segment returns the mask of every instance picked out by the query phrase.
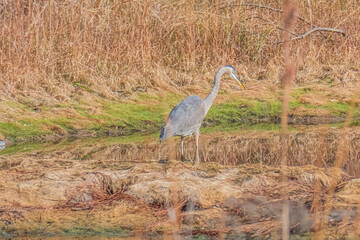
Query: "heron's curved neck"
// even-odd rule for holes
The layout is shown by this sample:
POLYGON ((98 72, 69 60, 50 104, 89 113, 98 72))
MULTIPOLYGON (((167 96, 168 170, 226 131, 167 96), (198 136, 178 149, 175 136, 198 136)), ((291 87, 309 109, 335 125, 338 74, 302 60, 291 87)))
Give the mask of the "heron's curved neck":
POLYGON ((226 69, 224 68, 220 68, 216 73, 214 79, 214 85, 211 92, 209 94, 203 101, 204 106, 205 110, 205 116, 208 111, 213 103, 218 93, 222 76, 225 72, 226 69))

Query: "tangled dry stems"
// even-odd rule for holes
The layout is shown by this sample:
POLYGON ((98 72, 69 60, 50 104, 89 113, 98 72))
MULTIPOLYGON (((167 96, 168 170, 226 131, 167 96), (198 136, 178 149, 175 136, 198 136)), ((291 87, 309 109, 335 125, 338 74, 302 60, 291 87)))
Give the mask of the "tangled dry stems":
MULTIPOLYGON (((224 64, 232 64, 246 75, 246 81, 253 82, 259 80, 268 85, 278 84, 283 70, 282 57, 282 45, 271 44, 282 39, 282 13, 264 8, 253 8, 245 5, 235 6, 219 1, 171 1, 166 3, 158 0, 117 2, 105 1, 53 1, 49 2, 20 0, 18 1, 3 1, 0 5, 0 29, 1 33, 0 46, 0 81, 3 87, 0 93, 0 100, 11 99, 37 105, 56 101, 69 100, 77 95, 94 94, 112 98, 127 96, 133 92, 150 90, 181 91, 197 91, 206 86, 210 87, 215 69, 224 64)), ((295 33, 305 33, 312 27, 303 20, 319 27, 338 28, 343 30, 348 34, 345 38, 332 33, 313 34, 305 38, 292 43, 292 53, 298 68, 296 83, 310 83, 315 79, 329 78, 334 84, 350 84, 358 79, 359 20, 354 18, 359 10, 355 1, 334 1, 329 4, 307 1, 298 3, 298 15, 303 18, 296 22, 295 33)), ((272 0, 267 0, 261 4, 274 8, 281 9, 281 2, 272 0)))

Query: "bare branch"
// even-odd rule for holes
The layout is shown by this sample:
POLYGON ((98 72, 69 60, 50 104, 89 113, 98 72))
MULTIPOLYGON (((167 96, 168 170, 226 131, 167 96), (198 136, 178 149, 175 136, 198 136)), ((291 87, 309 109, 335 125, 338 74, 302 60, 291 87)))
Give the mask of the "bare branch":
MULTIPOLYGON (((305 37, 312 33, 316 32, 317 31, 325 31, 339 33, 343 35, 343 36, 347 35, 345 33, 345 31, 338 29, 330 28, 320 27, 316 27, 318 28, 314 28, 307 32, 303 34, 293 37, 290 41, 300 39, 305 37)), ((276 42, 276 44, 284 43, 286 41, 278 41, 280 42, 276 42)))
POLYGON ((344 31, 340 29, 329 28, 323 27, 316 27, 305 33, 296 37, 292 38, 292 40, 294 40, 298 39, 303 38, 312 33, 318 31, 322 31, 333 32, 340 33, 344 36, 346 36, 345 31, 344 31))
POLYGON ((277 9, 269 6, 259 4, 249 3, 241 3, 239 4, 232 4, 222 7, 223 8, 229 7, 232 6, 250 6, 254 7, 263 8, 278 12, 284 13, 285 12, 281 9, 277 9))
MULTIPOLYGON (((270 10, 275 12, 284 13, 285 13, 285 11, 281 9, 279 9, 264 5, 252 3, 243 3, 239 4, 233 4, 225 6, 222 8, 233 6, 245 6, 261 8, 270 10)), ((311 22, 300 16, 296 15, 297 19, 298 19, 309 25, 314 28, 318 28, 319 27, 315 25, 311 23, 311 22)), ((320 30, 320 32, 325 39, 326 37, 320 30)))
MULTIPOLYGON (((266 9, 277 12, 284 13, 285 13, 285 11, 281 9, 279 9, 264 5, 252 3, 243 3, 239 4, 232 4, 229 6, 247 6, 261 8, 266 9)), ((296 15, 296 17, 300 20, 313 27, 318 27, 314 25, 307 20, 302 17, 296 15)))

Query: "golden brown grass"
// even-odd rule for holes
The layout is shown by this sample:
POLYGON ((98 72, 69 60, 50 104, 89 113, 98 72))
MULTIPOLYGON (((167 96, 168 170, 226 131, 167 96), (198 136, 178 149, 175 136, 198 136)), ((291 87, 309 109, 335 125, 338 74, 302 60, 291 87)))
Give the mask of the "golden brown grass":
MULTIPOLYGON (((222 65, 232 64, 243 74, 251 92, 256 91, 258 86, 279 85, 282 75, 288 76, 291 83, 297 69, 295 83, 309 85, 320 83, 337 87, 344 92, 356 92, 359 78, 360 22, 358 16, 360 8, 355 0, 326 2, 320 1, 297 1, 297 14, 307 21, 296 18, 293 29, 282 25, 283 14, 276 10, 239 2, 181 0, 177 1, 145 0, 141 1, 86 1, 80 0, 48 1, 18 0, 0 2, 0 81, 1 87, 0 100, 14 100, 38 105, 75 98, 77 94, 90 93, 110 98, 124 97, 134 92, 143 91, 201 92, 201 88, 208 89, 212 83, 211 79, 216 69, 222 65), (315 26, 343 29, 346 33, 345 37, 333 32, 316 32, 302 39, 281 43, 285 31, 285 40, 308 31, 315 26), (295 66, 288 65, 291 58, 295 66)), ((276 134, 260 137, 243 134, 220 139, 204 137, 202 155, 204 162, 215 162, 227 165, 252 162, 282 166, 283 181, 278 182, 279 167, 261 174, 242 169, 246 176, 240 174, 241 186, 247 186, 254 195, 266 195, 278 204, 257 201, 265 208, 277 208, 279 204, 284 205, 285 215, 290 215, 292 206, 287 199, 296 200, 300 197, 312 203, 315 237, 331 236, 328 218, 332 212, 358 206, 358 180, 353 181, 341 171, 340 167, 352 176, 360 176, 360 166, 358 162, 359 140, 354 129, 350 132, 346 127, 342 132, 323 130, 311 133, 287 133, 289 94, 285 89, 290 85, 284 81, 285 90, 283 106, 283 135, 276 134), (303 165, 316 163, 318 167, 303 165), (300 165, 303 167, 290 167, 286 165, 300 165), (318 168, 323 166, 335 168, 318 168)), ((149 164, 165 151, 151 142, 140 147, 133 145, 114 146, 94 151, 93 147, 53 153, 67 159, 76 158, 84 161, 80 163, 56 160, 52 157, 11 165, 8 158, 1 166, 5 175, 13 174, 18 182, 40 178, 39 166, 49 169, 51 165, 60 168, 76 167, 87 170, 104 169, 108 171, 130 169, 145 159, 149 164)), ((67 205, 81 211, 86 210, 88 203, 72 205, 77 193, 86 190, 93 196, 93 203, 106 208, 124 199, 122 195, 113 195, 113 189, 108 189, 112 179, 104 174, 95 172, 101 187, 100 191, 92 191, 92 185, 77 185, 69 190, 67 205)), ((167 207, 169 221, 166 228, 175 239, 183 224, 180 209, 186 202, 179 200, 179 188, 176 181, 170 188, 170 199, 167 207)), ((211 213, 202 215, 190 213, 190 221, 201 221, 206 224, 216 217, 218 229, 212 230, 221 239, 228 230, 223 209, 204 209, 211 213)), ((121 221, 148 222, 155 216, 140 219, 135 216, 129 206, 120 204, 115 212, 108 212, 106 217, 118 222, 119 215, 130 214, 121 221)), ((242 225, 241 231, 247 232, 246 228, 258 231, 252 236, 261 236, 280 228, 279 217, 274 215, 271 227, 242 225)), ((345 230, 338 229, 334 236, 349 235, 349 226, 353 226, 355 235, 358 231, 359 220, 352 221, 351 210, 341 220, 345 230)), ((213 178, 220 170, 202 166, 193 172, 203 178, 213 178)), ((291 224, 289 218, 283 215, 283 238, 287 240, 291 224)), ((166 165, 156 168, 168 182, 172 169, 166 165)), ((282 1, 267 0, 260 3, 281 10, 282 1)), ((128 183, 122 181, 118 187, 122 191, 134 182, 132 178, 128 183)), ((308 102, 321 101, 305 95, 300 101, 308 102)), ((9 217, 21 219, 26 215, 13 214, 9 217)), ((345 127, 349 126, 351 115, 351 107, 345 127)), ((186 153, 192 156, 194 149, 188 148, 186 153)), ((150 172, 143 166, 139 174, 150 172)), ((210 196, 217 196, 217 191, 209 191, 210 196)), ((45 219, 53 219, 53 214, 45 215, 45 219)), ((2 182, 1 188, 13 187, 2 182)), ((29 194, 27 202, 37 197, 29 194)), ((12 207, 19 207, 20 203, 14 201, 12 207)), ((131 199, 133 205, 144 206, 131 199)))
MULTIPOLYGON (((283 67, 282 44, 273 44, 283 39, 282 13, 263 8, 241 5, 242 2, 206 1, 170 1, 152 0, 130 1, 84 1, 80 0, 50 1, 16 0, 18 1, 3 1, 0 5, 0 83, 2 87, 0 99, 14 99, 20 101, 26 101, 25 97, 29 97, 33 104, 59 100, 67 100, 77 94, 93 90, 107 97, 116 97, 136 91, 156 90, 179 91, 197 91, 212 84, 212 75, 221 65, 232 64, 245 74, 245 79, 248 85, 253 81, 262 80, 264 84, 278 84, 283 67)), ((296 82, 310 84, 320 80, 332 82, 336 86, 350 85, 359 79, 359 34, 360 20, 356 17, 360 10, 355 0, 326 3, 321 1, 298 1, 298 15, 317 26, 343 29, 346 33, 346 37, 330 32, 314 33, 302 39, 291 42, 292 52, 298 71, 296 82)), ((294 31, 297 36, 311 29, 310 25, 298 19, 294 31)), ((267 0, 261 4, 281 9, 283 1, 267 0)))
MULTIPOLYGON (((79 160, 68 161, 73 163, 72 167, 53 164, 49 166, 36 166, 39 172, 37 176, 27 169, 28 164, 33 164, 39 160, 35 156, 23 158, 23 165, 7 170, 1 170, 3 177, 0 182, 3 194, 0 206, 0 226, 3 231, 21 235, 26 234, 34 235, 43 234, 64 234, 68 231, 73 231, 73 234, 86 234, 84 230, 107 234, 116 229, 124 228, 135 234, 147 234, 151 231, 178 236, 193 234, 203 234, 224 237, 232 233, 255 235, 263 238, 269 234, 274 237, 279 233, 281 206, 285 199, 281 193, 285 189, 289 194, 290 223, 292 234, 302 234, 310 230, 313 215, 307 209, 315 193, 312 186, 318 182, 321 190, 320 199, 324 200, 326 196, 325 192, 336 182, 336 189, 333 201, 337 207, 333 212, 346 211, 357 204, 359 193, 354 187, 360 184, 359 179, 352 179, 340 169, 332 168, 325 169, 312 166, 283 167, 283 172, 288 179, 288 183, 281 180, 280 167, 268 166, 261 164, 245 164, 237 166, 219 168, 215 174, 210 170, 210 174, 204 174, 216 165, 206 163, 196 167, 193 163, 172 162, 168 164, 169 175, 162 174, 162 164, 145 163, 135 164, 130 170, 110 171, 96 166, 92 170, 83 168, 89 161, 79 164, 79 160), (119 188, 130 176, 135 180, 126 183, 126 188, 119 188), (61 184, 55 187, 57 182, 61 184)), ((326 225, 326 231, 342 229, 342 222, 334 222, 326 225)), ((341 237, 347 236, 356 223, 351 222, 343 233, 335 233, 334 236, 341 237)))

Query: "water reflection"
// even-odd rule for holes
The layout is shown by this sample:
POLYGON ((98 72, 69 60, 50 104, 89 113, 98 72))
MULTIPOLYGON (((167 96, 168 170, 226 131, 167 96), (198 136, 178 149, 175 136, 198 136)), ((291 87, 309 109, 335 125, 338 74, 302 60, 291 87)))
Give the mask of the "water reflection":
POLYGON ((4 149, 5 149, 6 145, 5 142, 0 140, 0 151, 4 149))
MULTIPOLYGON (((156 134, 151 136, 112 137, 69 140, 59 141, 55 143, 36 144, 20 146, 10 146, 0 153, 2 156, 15 152, 27 151, 28 155, 44 158, 74 160, 84 161, 88 160, 126 162, 138 162, 159 161, 163 162, 169 159, 180 160, 180 142, 178 138, 173 138, 166 142, 159 144, 156 134)), ((288 150, 288 165, 299 166, 311 164, 324 167, 332 166, 337 157, 340 141, 345 141, 344 148, 340 150, 345 152, 344 170, 349 174, 355 176, 360 175, 360 127, 355 127, 345 133, 343 129, 331 128, 318 128, 302 131, 293 131, 287 136, 288 150)), ((200 158, 202 162, 215 162, 225 165, 236 165, 246 163, 260 163, 268 165, 280 165, 280 134, 276 131, 270 131, 258 132, 252 131, 250 132, 220 133, 204 134, 200 136, 200 158)), ((192 160, 195 154, 194 137, 185 138, 185 159, 192 160)))

